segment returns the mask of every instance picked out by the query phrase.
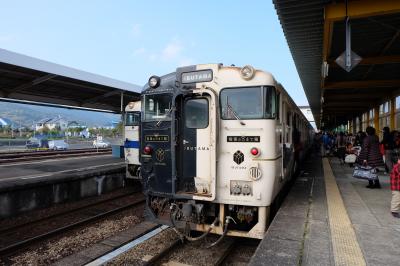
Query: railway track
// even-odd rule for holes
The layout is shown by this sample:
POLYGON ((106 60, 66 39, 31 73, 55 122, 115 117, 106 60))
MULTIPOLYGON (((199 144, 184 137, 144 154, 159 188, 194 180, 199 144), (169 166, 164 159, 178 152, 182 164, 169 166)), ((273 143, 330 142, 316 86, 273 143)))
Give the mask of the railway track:
MULTIPOLYGON (((146 246, 154 247, 167 239, 155 239, 168 230, 172 230, 167 226, 161 226, 116 249, 109 253, 104 254, 86 265, 87 266, 95 266, 107 263, 107 265, 118 265, 122 263, 138 265, 213 265, 217 266, 226 264, 227 259, 233 257, 235 252, 237 252, 238 242, 237 238, 228 237, 216 246, 208 248, 213 241, 219 237, 215 235, 206 241, 203 240, 195 242, 182 242, 181 239, 169 239, 169 243, 163 243, 163 247, 151 255, 147 255, 140 257, 136 254, 134 249, 137 248, 140 255, 140 249, 147 249, 147 252, 152 252, 146 246)), ((249 256, 249 260, 254 251, 249 256)), ((254 252, 256 247, 255 245, 254 252)))
POLYGON ((140 193, 120 195, 116 197, 100 201, 71 210, 63 212, 15 226, 0 231, 0 257, 3 257, 11 255, 21 250, 42 240, 48 239, 52 237, 66 233, 71 230, 84 225, 98 221, 104 218, 118 213, 133 207, 144 205, 144 196, 140 193))
MULTIPOLYGON (((223 265, 225 260, 231 253, 233 249, 236 242, 234 238, 226 238, 221 244, 217 246, 212 249, 208 249, 205 245, 204 247, 198 246, 197 253, 198 258, 207 258, 206 264, 216 266, 223 265)), ((182 257, 182 254, 186 254, 185 249, 188 247, 179 239, 174 241, 163 249, 156 255, 146 260, 143 264, 147 266, 154 265, 160 265, 164 264, 169 265, 177 265, 183 262, 177 261, 177 257, 182 257)), ((191 261, 186 261, 183 263, 189 265, 193 265, 204 264, 198 261, 193 256, 191 261)))
POLYGON ((80 156, 85 156, 96 155, 107 154, 111 152, 111 149, 107 148, 103 149, 96 149, 90 148, 92 149, 76 149, 72 150, 54 151, 33 151, 35 152, 29 151, 25 152, 5 153, 0 153, 0 164, 15 162, 27 161, 40 160, 48 158, 60 158, 80 156))

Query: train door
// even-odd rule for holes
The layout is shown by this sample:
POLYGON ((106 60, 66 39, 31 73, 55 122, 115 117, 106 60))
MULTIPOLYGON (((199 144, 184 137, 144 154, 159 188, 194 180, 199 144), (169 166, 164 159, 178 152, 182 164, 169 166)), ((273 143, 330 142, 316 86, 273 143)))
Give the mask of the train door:
POLYGON ((292 150, 291 137, 291 113, 290 108, 287 103, 286 101, 283 105, 284 105, 284 113, 285 117, 283 118, 285 119, 283 143, 283 151, 282 149, 283 155, 283 167, 284 177, 286 177, 289 173, 290 175, 290 166, 292 150))
POLYGON ((178 159, 179 164, 178 171, 178 175, 176 185, 176 193, 181 194, 192 195, 195 199, 212 200, 215 198, 215 171, 216 167, 215 156, 215 109, 214 98, 209 95, 204 95, 200 96, 193 96, 182 98, 180 120, 178 123, 179 127, 178 150, 180 155, 178 159))

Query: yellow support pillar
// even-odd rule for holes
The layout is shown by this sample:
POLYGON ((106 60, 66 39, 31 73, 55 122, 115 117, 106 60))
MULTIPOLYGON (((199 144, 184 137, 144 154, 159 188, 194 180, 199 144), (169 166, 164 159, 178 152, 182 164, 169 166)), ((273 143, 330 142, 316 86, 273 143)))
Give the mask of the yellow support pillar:
POLYGON ((395 97, 390 100, 390 129, 393 130, 395 129, 395 110, 396 106, 395 101, 396 101, 396 97, 395 97))
POLYGON ((376 131, 376 132, 379 136, 380 133, 378 132, 380 132, 379 123, 379 106, 375 107, 374 108, 374 127, 376 131))

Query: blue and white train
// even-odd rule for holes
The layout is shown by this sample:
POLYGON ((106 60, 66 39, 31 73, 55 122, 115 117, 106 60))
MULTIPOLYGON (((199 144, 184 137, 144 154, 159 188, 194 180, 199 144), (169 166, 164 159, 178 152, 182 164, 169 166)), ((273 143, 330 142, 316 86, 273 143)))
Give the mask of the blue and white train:
POLYGON ((139 143, 139 133, 141 113, 141 101, 131 102, 126 106, 125 110, 124 133, 125 139, 124 146, 124 150, 126 165, 126 177, 129 179, 140 179, 140 172, 139 151, 140 147, 139 143))
POLYGON ((270 73, 247 66, 241 68, 219 64, 205 64, 178 68, 174 72, 164 76, 152 76, 142 92, 142 116, 140 132, 141 149, 140 154, 142 180, 147 201, 147 207, 154 219, 160 222, 171 225, 188 239, 194 239, 183 233, 192 230, 210 233, 261 239, 267 229, 271 205, 287 181, 290 180, 304 152, 311 143, 313 131, 312 127, 284 89, 270 73))

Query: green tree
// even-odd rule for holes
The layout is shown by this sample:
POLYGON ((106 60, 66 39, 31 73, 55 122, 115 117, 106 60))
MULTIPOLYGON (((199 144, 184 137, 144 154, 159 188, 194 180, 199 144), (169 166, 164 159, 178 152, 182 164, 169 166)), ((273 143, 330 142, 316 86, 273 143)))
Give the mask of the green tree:
POLYGON ((43 127, 38 131, 41 133, 45 135, 48 135, 49 134, 50 130, 47 125, 43 125, 43 127))

